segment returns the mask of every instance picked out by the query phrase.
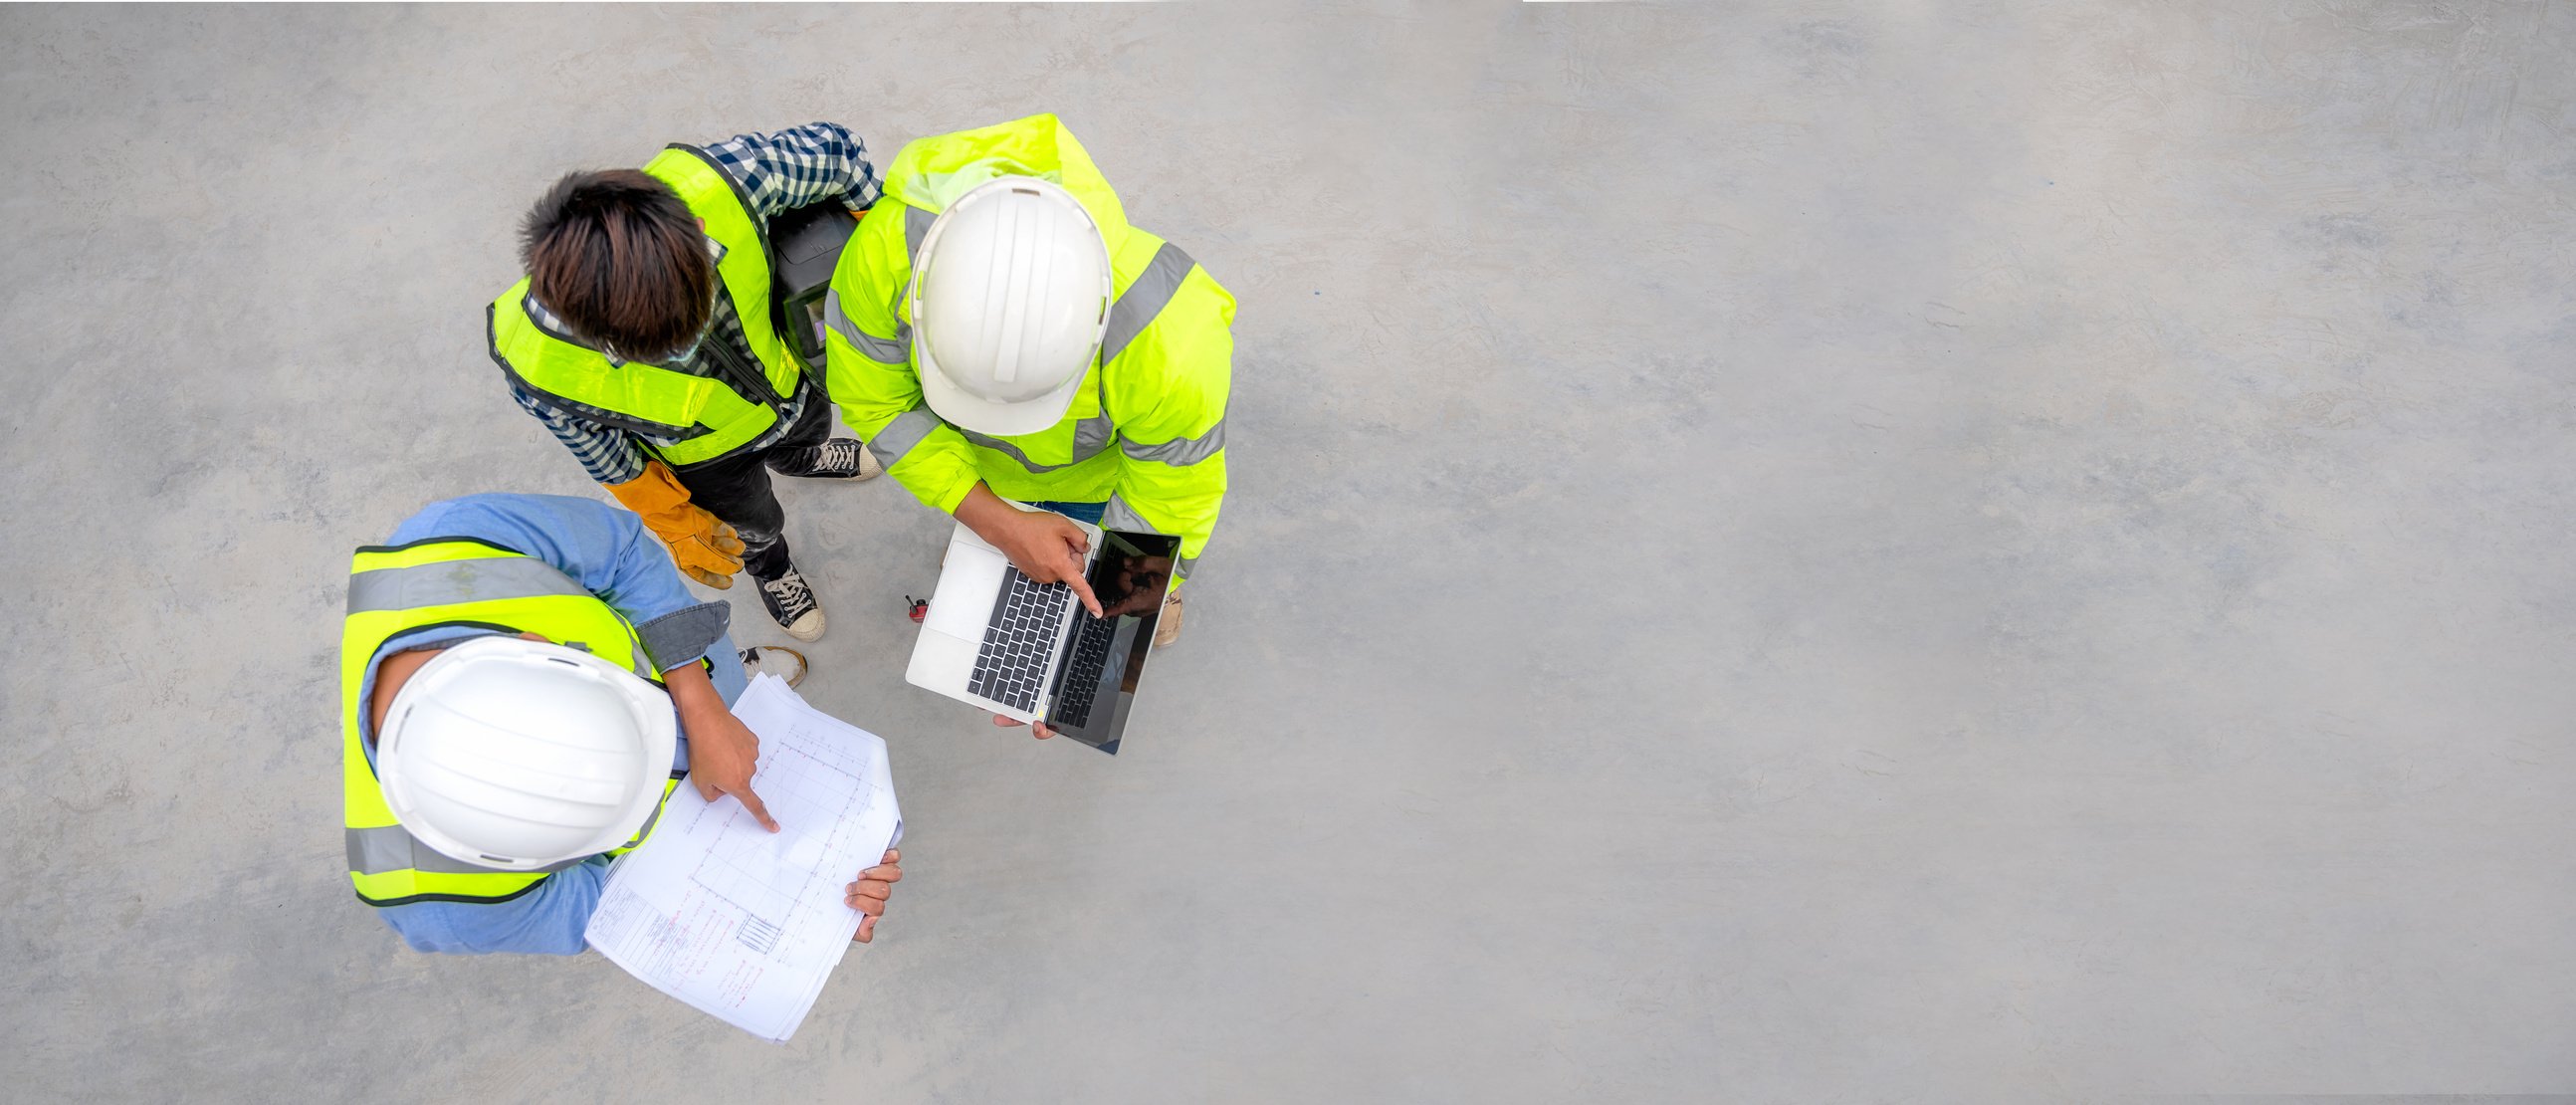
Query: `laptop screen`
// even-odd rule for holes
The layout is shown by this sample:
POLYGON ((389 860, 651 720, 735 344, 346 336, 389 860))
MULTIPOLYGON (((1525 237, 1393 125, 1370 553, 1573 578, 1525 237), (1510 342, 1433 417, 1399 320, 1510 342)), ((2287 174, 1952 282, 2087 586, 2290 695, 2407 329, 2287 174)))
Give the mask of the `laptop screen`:
POLYGON ((1179 538, 1146 532, 1102 530, 1102 546, 1086 577, 1103 609, 1103 620, 1078 611, 1066 643, 1065 661, 1059 668, 1056 700, 1046 720, 1057 731, 1105 751, 1115 752, 1144 665, 1155 625, 1168 589, 1179 538))
POLYGON ((1102 605, 1104 617, 1138 616, 1150 618, 1158 614, 1161 601, 1167 590, 1177 538, 1158 534, 1102 530, 1105 547, 1089 571, 1088 581, 1102 605))

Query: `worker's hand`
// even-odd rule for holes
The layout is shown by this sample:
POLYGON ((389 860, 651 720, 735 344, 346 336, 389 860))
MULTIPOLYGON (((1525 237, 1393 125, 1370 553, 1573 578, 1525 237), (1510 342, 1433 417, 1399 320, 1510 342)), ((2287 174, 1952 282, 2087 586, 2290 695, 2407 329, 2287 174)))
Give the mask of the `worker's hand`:
POLYGON ((732 525, 715 520, 703 510, 697 510, 712 527, 700 532, 692 532, 677 537, 661 533, 676 565, 687 576, 706 586, 720 590, 729 589, 733 574, 740 571, 746 546, 732 525))
POLYGON ((1038 583, 1064 583, 1095 618, 1103 610, 1084 575, 1084 558, 1090 540, 1080 527, 1064 516, 1044 511, 1023 511, 1000 499, 979 483, 956 510, 956 516, 986 541, 1002 551, 1022 573, 1038 583))
POLYGON ((689 494, 666 465, 653 460, 641 475, 624 483, 605 485, 618 501, 639 516, 647 527, 665 544, 676 566, 689 577, 713 589, 729 589, 732 575, 741 570, 745 546, 735 529, 692 502, 689 494))
POLYGON ((1000 715, 993 715, 993 722, 998 727, 1017 727, 1025 724, 1029 724, 1036 739, 1048 739, 1056 735, 1055 731, 1042 721, 1031 723, 1025 723, 1000 715))
POLYGON ((898 850, 890 848, 885 852, 879 865, 860 872, 857 881, 845 888, 845 904, 865 914, 854 935, 854 942, 866 943, 871 941, 878 921, 889 899, 893 884, 902 878, 898 850))
POLYGON ((728 710, 719 708, 694 714, 684 711, 682 721, 690 743, 689 778, 704 799, 712 803, 721 795, 731 794, 773 834, 781 829, 749 784, 756 768, 759 745, 758 737, 728 710))

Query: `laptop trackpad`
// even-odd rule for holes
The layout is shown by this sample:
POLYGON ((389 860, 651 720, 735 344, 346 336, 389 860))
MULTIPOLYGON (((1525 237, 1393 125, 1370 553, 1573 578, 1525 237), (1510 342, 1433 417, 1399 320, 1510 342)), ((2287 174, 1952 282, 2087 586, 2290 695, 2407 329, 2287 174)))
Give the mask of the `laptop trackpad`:
POLYGON ((985 546, 960 541, 950 544, 946 566, 923 623, 923 629, 970 641, 980 640, 986 629, 1007 567, 1007 558, 985 546))

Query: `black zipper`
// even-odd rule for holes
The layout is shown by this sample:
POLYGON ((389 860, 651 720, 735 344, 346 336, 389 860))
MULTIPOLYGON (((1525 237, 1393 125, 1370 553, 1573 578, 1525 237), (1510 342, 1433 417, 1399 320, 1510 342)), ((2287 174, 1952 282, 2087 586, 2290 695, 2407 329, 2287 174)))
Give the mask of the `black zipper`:
MULTIPOLYGON (((775 410, 784 405, 784 400, 769 383, 764 373, 746 365, 723 335, 716 335, 716 344, 708 348, 715 354, 719 367, 735 380, 737 391, 747 398, 766 397, 766 405, 775 410), (752 390, 742 391, 746 385, 752 390)), ((723 292, 735 311, 737 328, 742 329, 746 343, 748 335, 738 303, 734 301, 729 288, 723 292)))

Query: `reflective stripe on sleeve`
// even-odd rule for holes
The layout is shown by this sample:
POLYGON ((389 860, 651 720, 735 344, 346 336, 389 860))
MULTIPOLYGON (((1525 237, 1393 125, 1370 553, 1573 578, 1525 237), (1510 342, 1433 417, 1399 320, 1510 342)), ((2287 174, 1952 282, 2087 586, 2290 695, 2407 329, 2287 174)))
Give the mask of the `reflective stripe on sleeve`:
MULTIPOLYGON (((1164 532, 1141 517, 1120 495, 1113 493, 1107 502, 1099 526, 1103 529, 1115 529, 1146 532, 1164 532)), ((1176 559, 1173 573, 1175 580, 1187 578, 1199 557, 1188 557, 1176 559)))
POLYGON ((936 215, 932 212, 905 203, 905 232, 908 259, 917 269, 922 244, 936 215))
POLYGON ((1119 496, 1113 493, 1106 505, 1099 526, 1104 529, 1118 529, 1142 532, 1157 532, 1119 496))
POLYGON ((891 469, 911 450, 942 424, 941 420, 924 405, 918 405, 893 419, 876 434, 867 439, 865 446, 885 468, 891 469))
POLYGON ((1157 444, 1147 444, 1129 440, 1121 441, 1121 451, 1129 458, 1140 461, 1154 461, 1173 466, 1190 466, 1205 460, 1224 448, 1225 421, 1221 419, 1203 434, 1192 438, 1180 438, 1157 444))
POLYGON ((909 363, 909 327, 899 327, 895 339, 879 338, 860 329, 846 314, 841 305, 839 291, 827 291, 824 313, 826 324, 872 361, 892 366, 902 366, 909 363))
POLYGON ((1147 267, 1110 308, 1098 360, 1103 366, 1114 360, 1123 350, 1165 307, 1196 263, 1176 245, 1164 242, 1147 267))
POLYGON ((591 592, 549 564, 526 556, 450 561, 353 573, 346 606, 349 614, 519 598, 563 596, 593 597, 591 592))

